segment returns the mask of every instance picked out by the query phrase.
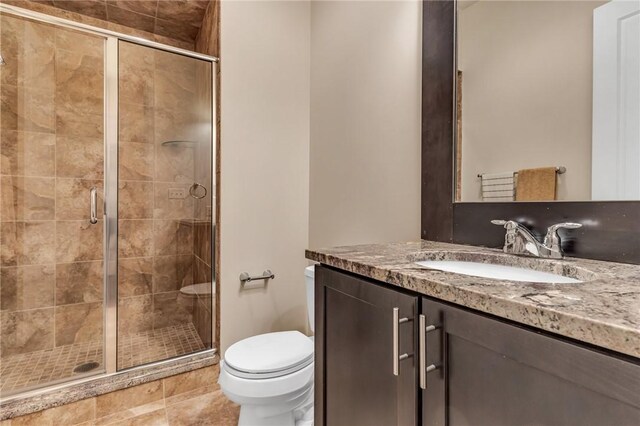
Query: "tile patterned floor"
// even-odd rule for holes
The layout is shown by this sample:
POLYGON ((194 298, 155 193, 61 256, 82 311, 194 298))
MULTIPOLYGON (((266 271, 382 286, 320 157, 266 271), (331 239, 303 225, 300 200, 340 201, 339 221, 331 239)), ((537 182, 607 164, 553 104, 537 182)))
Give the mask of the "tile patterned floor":
MULTIPOLYGON (((58 347, 52 349, 5 357, 0 359, 0 393, 4 396, 19 390, 24 390, 37 387, 44 384, 55 383, 73 377, 80 377, 87 374, 94 374, 101 371, 102 365, 88 373, 73 373, 74 368, 81 364, 94 361, 102 364, 103 359, 102 342, 88 342, 58 347)), ((187 323, 180 325, 124 336, 119 339, 118 366, 121 369, 182 355, 206 349, 192 323, 187 323)))
POLYGON ((237 426, 240 407, 227 399, 218 385, 219 365, 211 366, 93 397, 23 416, 0 422, 0 426, 50 425, 57 426, 98 426, 102 425, 123 426, 237 426))
POLYGON ((121 369, 137 366, 151 362, 170 358, 206 349, 193 324, 190 322, 178 326, 166 327, 161 329, 120 337, 118 343, 119 348, 118 355, 118 368, 121 369))

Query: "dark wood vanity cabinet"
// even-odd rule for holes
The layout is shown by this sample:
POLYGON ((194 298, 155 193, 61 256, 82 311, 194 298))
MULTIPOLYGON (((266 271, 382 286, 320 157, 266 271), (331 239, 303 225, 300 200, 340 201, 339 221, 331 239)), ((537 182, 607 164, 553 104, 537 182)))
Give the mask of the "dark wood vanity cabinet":
POLYGON ((499 319, 420 296, 367 279, 322 266, 316 268, 316 425, 338 426, 449 425, 499 426, 532 425, 582 425, 607 426, 640 425, 640 363, 625 359, 499 319), (397 377, 394 373, 394 355, 399 356, 397 377), (422 382, 420 367, 421 361, 427 371, 422 382), (398 308, 398 317, 394 318, 394 308, 398 308), (420 326, 424 314, 424 330, 420 326), (394 336, 395 323, 398 333, 394 336))
MULTIPOLYGON (((397 308, 402 318, 414 318, 418 313, 419 298, 351 276, 316 266, 316 340, 316 396, 321 395, 321 402, 316 401, 322 409, 315 411, 317 425, 348 426, 397 425, 415 425, 418 421, 418 400, 419 396, 413 357, 398 362, 398 376, 393 373, 393 351, 391 346, 394 340, 393 309, 397 308)), ((399 324, 397 338, 399 354, 413 352, 415 336, 414 320, 399 324)))

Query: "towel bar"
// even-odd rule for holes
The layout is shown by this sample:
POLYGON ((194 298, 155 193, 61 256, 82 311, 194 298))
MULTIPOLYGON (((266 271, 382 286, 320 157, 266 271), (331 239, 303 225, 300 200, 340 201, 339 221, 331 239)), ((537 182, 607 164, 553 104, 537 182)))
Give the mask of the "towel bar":
MULTIPOLYGON (((565 166, 558 166, 560 167, 556 167, 556 173, 558 174, 562 174, 566 173, 567 170, 565 166)), ((477 174, 478 179, 479 178, 482 178, 483 174, 477 174)), ((518 172, 515 172, 512 174, 517 175, 518 172)))
POLYGON ((276 274, 272 273, 268 268, 267 270, 265 270, 261 276, 250 276, 249 273, 245 272, 241 273, 239 277, 239 279, 243 285, 248 282, 254 281, 257 280, 263 280, 274 279, 276 274))

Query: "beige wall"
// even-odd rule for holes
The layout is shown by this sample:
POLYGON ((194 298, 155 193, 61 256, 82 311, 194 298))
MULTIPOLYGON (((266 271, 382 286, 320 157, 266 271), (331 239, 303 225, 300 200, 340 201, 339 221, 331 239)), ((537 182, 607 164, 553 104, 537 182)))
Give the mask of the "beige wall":
POLYGON ((458 25, 458 68, 463 71, 462 108, 463 138, 462 161, 462 201, 480 201, 480 181, 476 174, 515 171, 524 168, 555 166, 566 166, 567 173, 559 176, 558 200, 589 200, 591 191, 592 19, 593 9, 605 3, 601 1, 560 1, 556 2, 504 1, 479 1, 460 11, 458 25))
POLYGON ((311 247, 416 239, 420 237, 420 189, 421 3, 414 1, 379 2, 335 2, 315 1, 311 7, 311 134, 309 243, 311 247))
POLYGON ((271 331, 295 329, 305 330, 307 322, 303 268, 307 265, 304 256, 308 235, 309 113, 309 3, 280 1, 224 1, 221 6, 221 100, 222 110, 221 147, 221 346, 222 352, 233 342, 252 335, 271 331), (259 275, 267 267, 277 275, 268 287, 242 291, 238 277, 242 271, 259 275))

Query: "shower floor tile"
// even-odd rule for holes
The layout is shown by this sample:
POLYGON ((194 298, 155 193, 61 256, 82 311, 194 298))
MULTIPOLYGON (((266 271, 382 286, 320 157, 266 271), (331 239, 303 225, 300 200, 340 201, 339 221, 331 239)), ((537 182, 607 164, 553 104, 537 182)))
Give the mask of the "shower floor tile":
MULTIPOLYGON (((32 352, 0 358, 0 396, 5 396, 12 393, 62 381, 97 373, 103 370, 103 356, 102 341, 61 346, 53 349, 32 352), (87 362, 99 362, 99 366, 91 371, 84 373, 74 373, 74 368, 87 362)), ((123 369, 206 349, 192 323, 184 324, 120 337, 118 343, 118 368, 123 369)))
POLYGON ((160 360, 171 358, 205 349, 205 347, 192 323, 185 323, 185 324, 158 329, 129 335, 120 337, 118 341, 118 368, 122 369, 140 365, 160 360))

